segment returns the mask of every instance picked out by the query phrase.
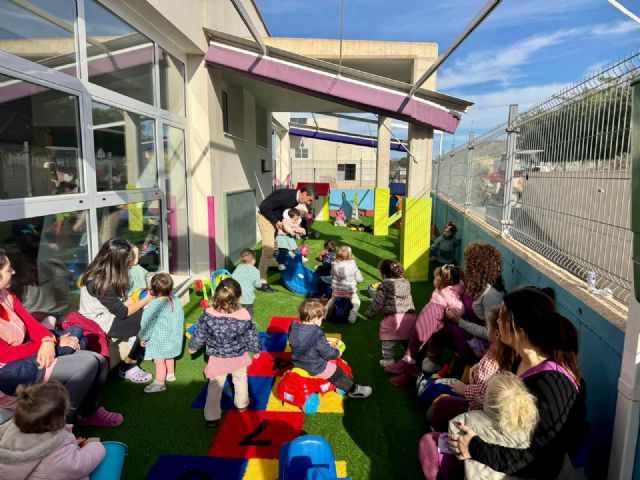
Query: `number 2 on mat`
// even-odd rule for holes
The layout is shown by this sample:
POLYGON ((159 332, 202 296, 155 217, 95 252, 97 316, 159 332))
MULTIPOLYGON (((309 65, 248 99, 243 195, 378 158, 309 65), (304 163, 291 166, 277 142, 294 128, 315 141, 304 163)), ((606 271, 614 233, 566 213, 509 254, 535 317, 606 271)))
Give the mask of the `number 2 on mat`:
POLYGON ((239 444, 242 446, 270 446, 273 442, 269 440, 255 440, 255 437, 259 436, 266 428, 269 423, 269 419, 265 419, 261 421, 261 422, 252 433, 240 440, 239 444))

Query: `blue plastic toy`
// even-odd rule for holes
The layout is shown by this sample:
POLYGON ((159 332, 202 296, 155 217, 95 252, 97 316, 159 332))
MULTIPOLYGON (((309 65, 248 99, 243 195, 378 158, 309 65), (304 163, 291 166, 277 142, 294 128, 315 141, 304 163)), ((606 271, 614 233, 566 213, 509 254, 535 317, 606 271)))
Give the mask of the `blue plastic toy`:
POLYGON ((126 444, 114 441, 106 441, 102 443, 106 450, 106 455, 102 462, 98 466, 90 475, 90 480, 113 480, 120 479, 124 463, 125 457, 127 454, 128 448, 126 444))
POLYGON ((332 308, 331 308, 327 314, 327 320, 340 323, 347 323, 349 314, 352 308, 352 303, 349 299, 342 297, 336 298, 332 308))
POLYGON ((328 442, 322 437, 311 435, 306 435, 297 438, 290 442, 283 444, 280 449, 279 460, 279 475, 278 480, 351 480, 348 478, 338 479, 335 464, 334 456, 331 448, 328 442))
POLYGON ((297 294, 308 297, 313 297, 319 295, 319 290, 320 274, 305 266, 302 260, 302 255, 296 250, 295 257, 291 257, 287 249, 279 249, 276 255, 277 262, 285 267, 281 272, 282 281, 287 289, 297 294))
POLYGON ((231 277, 231 273, 228 270, 224 269, 220 269, 215 271, 211 274, 212 287, 215 292, 215 289, 221 281, 227 278, 231 277))

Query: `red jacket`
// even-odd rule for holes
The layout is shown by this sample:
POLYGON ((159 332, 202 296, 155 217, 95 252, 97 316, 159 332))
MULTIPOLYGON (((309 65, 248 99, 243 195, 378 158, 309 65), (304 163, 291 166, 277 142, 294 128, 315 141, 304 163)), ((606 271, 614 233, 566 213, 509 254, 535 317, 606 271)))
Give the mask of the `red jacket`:
MULTIPOLYGON (((26 311, 20 301, 14 294, 9 294, 15 311, 26 327, 25 338, 32 341, 18 345, 12 346, 0 338, 0 363, 8 363, 22 359, 37 354, 41 344, 41 340, 46 337, 52 336, 51 332, 32 317, 30 313, 26 311)), ((0 321, 9 321, 9 317, 8 313, 4 307, 0 306, 0 321)))
POLYGON ((84 334, 88 341, 88 349, 104 356, 109 364, 110 359, 109 350, 109 340, 107 335, 97 323, 83 316, 78 312, 70 312, 65 318, 62 324, 62 328, 66 329, 74 325, 84 328, 84 334))

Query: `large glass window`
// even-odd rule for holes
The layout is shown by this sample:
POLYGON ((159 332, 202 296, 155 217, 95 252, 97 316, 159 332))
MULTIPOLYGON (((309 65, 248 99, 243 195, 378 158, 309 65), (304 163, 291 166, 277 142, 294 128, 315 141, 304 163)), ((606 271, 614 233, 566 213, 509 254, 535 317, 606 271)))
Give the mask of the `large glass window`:
POLYGON ((75 0, 25 0, 21 1, 11 0, 0 0, 0 49, 6 52, 63 72, 73 76, 77 76, 76 61, 76 52, 74 32, 75 16, 75 0))
POLYGON ((5 249, 15 271, 10 288, 21 300, 27 310, 37 316, 55 314, 61 314, 77 309, 79 294, 77 280, 88 264, 87 219, 87 211, 76 211, 10 221, 0 223, 0 245, 5 249))
POLYGON ((151 40, 115 15, 101 6, 94 0, 85 0, 85 21, 87 37, 87 52, 89 80, 94 83, 146 103, 153 104, 153 76, 154 46, 151 40))
POLYGON ((155 145, 155 123, 154 119, 135 114, 115 107, 93 102, 93 124, 97 185, 98 191, 131 189, 156 187, 157 173, 155 145))
POLYGON ((163 129, 165 177, 168 219, 167 217, 168 230, 169 272, 174 273, 185 274, 189 273, 188 228, 186 188, 185 143, 184 130, 164 125, 163 129))
POLYGON ((139 248, 139 264, 149 271, 156 271, 160 269, 161 261, 161 207, 159 199, 151 201, 126 204, 102 208, 98 209, 98 221, 100 245, 110 239, 117 237, 126 238, 139 248))
POLYGON ((78 97, 0 74, 0 199, 20 198, 83 191, 80 161, 80 138, 78 97))
POLYGON ((175 114, 185 116, 184 64, 163 49, 159 49, 160 92, 161 100, 161 108, 169 111, 175 114))

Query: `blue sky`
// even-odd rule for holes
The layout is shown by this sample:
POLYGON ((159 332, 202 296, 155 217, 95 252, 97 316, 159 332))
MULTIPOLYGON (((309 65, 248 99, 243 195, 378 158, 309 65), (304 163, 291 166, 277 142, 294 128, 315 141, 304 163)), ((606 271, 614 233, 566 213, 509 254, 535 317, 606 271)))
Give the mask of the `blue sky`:
MULTIPOLYGON (((640 26, 621 13, 605 0, 504 0, 490 16, 445 63, 438 71, 438 90, 476 102, 465 116, 455 137, 458 145, 466 141, 469 130, 481 134, 507 120, 508 104, 518 103, 521 111, 545 99, 555 92, 638 50, 640 46, 640 26)), ((380 0, 344 0, 344 39, 431 42, 438 42, 440 52, 444 51, 487 1, 483 0, 407 0, 391 2, 380 0)), ((272 35, 284 37, 340 38, 340 0, 309 1, 305 0, 256 0, 272 35)), ((622 0, 625 6, 640 15, 640 0, 622 0)), ((445 149, 452 142, 445 138, 445 149)), ((396 135, 400 136, 404 133, 399 128, 396 135)))

